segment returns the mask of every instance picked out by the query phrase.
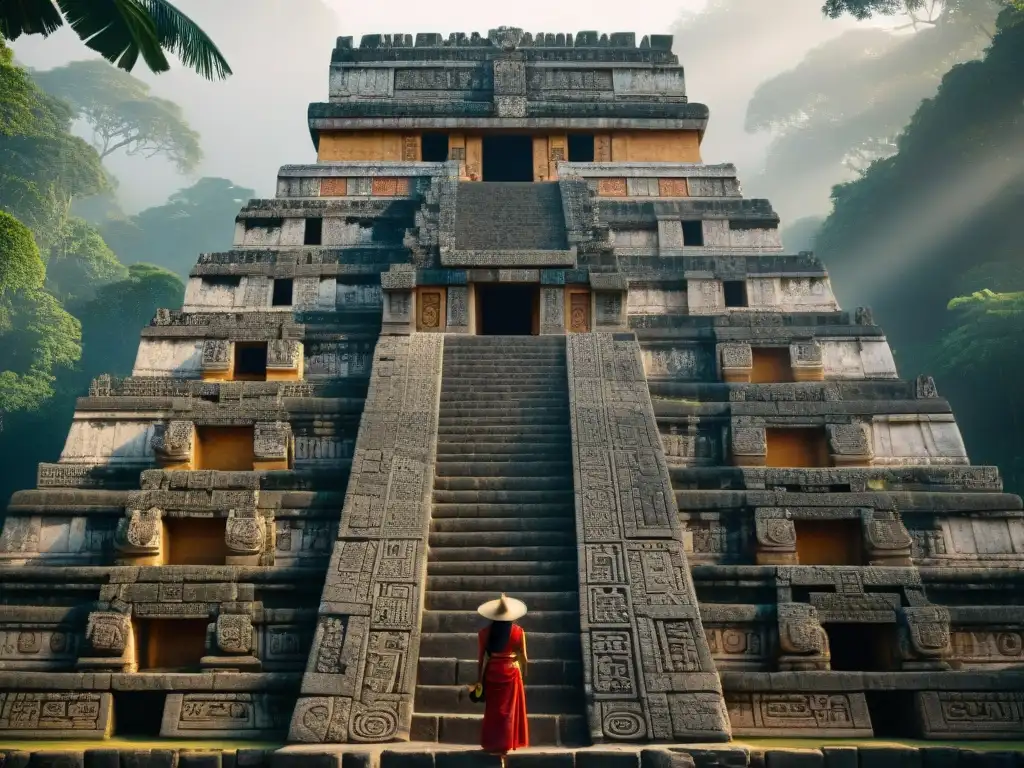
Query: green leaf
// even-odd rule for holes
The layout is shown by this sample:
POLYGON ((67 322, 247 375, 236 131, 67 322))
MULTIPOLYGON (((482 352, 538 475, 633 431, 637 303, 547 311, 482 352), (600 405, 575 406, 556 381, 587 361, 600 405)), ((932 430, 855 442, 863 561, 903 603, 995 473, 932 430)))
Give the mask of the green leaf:
POLYGON ((4 0, 0 5, 0 36, 12 41, 24 34, 40 34, 47 36, 63 26, 64 21, 52 0, 4 0))
POLYGON ((173 52, 185 65, 194 70, 207 80, 224 79, 233 73, 227 62, 211 38, 187 16, 165 0, 138 0, 147 10, 156 27, 158 39, 162 47, 173 52))
POLYGON ((68 22, 85 44, 122 69, 130 71, 141 55, 150 69, 156 73, 168 71, 170 66, 161 47, 156 25, 143 4, 137 0, 57 0, 68 22))

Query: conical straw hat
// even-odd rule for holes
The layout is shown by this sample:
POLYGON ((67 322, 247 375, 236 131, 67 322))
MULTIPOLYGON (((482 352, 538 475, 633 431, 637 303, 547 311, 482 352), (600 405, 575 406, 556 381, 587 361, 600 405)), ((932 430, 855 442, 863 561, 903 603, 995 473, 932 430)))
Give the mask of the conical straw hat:
POLYGON ((517 599, 508 597, 503 593, 500 598, 486 602, 478 608, 478 612, 482 617, 494 621, 515 621, 528 613, 524 602, 517 599))

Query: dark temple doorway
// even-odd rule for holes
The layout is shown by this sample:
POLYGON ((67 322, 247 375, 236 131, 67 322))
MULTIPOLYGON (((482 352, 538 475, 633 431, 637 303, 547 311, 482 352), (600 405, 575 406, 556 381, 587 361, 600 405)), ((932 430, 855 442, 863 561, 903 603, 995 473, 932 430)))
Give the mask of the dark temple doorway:
POLYGON ((533 182, 533 146, 532 137, 528 135, 492 135, 483 137, 482 160, 482 171, 483 181, 492 182, 533 182))
POLYGON ((537 312, 538 291, 536 285, 524 284, 476 284, 478 332, 481 335, 532 335, 538 332, 537 312))

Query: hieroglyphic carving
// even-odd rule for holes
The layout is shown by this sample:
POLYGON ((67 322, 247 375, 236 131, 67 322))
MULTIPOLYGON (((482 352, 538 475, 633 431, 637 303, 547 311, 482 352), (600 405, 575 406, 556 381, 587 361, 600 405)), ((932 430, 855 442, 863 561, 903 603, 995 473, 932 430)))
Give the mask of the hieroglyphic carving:
POLYGON ((380 742, 409 739, 424 587, 422 580, 428 528, 439 401, 443 337, 440 333, 381 337, 376 349, 370 385, 355 447, 355 454, 340 525, 321 600, 320 613, 299 698, 291 722, 289 740, 311 742, 380 742))
POLYGON ((193 423, 188 421, 172 421, 156 425, 151 443, 158 462, 164 465, 170 464, 187 463, 191 461, 195 434, 195 428, 193 423))
POLYGON ((728 712, 735 736, 798 735, 803 732, 815 737, 872 736, 873 732, 864 693, 748 693, 730 692, 726 698, 728 712))
POLYGON ((900 632, 899 637, 900 654, 904 662, 904 668, 911 666, 917 668, 922 661, 934 663, 949 655, 951 649, 950 634, 950 614, 947 608, 940 606, 923 606, 919 607, 904 607, 898 612, 900 632))
POLYGON ((243 614, 222 614, 217 617, 215 628, 215 636, 217 648, 223 653, 230 654, 243 654, 248 653, 252 650, 253 628, 251 616, 243 614))
POLYGON ((441 326, 441 322, 442 296, 440 290, 424 291, 419 292, 418 301, 418 327, 423 330, 438 330, 441 326))
POLYGON ((129 615, 113 612, 91 612, 88 617, 85 637, 93 653, 100 655, 116 656, 124 653, 128 645, 132 633, 131 620, 129 615))
POLYGON ((447 330, 468 329, 469 323, 469 299, 467 286, 449 286, 447 290, 447 330))
POLYGON ((115 545, 118 550, 125 553, 150 555, 160 553, 163 538, 162 511, 154 507, 147 510, 129 510, 125 518, 119 519, 115 536, 115 545))
POLYGON ((111 693, 38 693, 6 692, 0 694, 0 735, 9 739, 27 738, 32 739, 47 738, 46 733, 66 731, 72 732, 77 739, 106 738, 111 724, 112 698, 111 693))
POLYGON ((540 328, 542 334, 560 334, 565 332, 564 307, 564 289, 560 287, 543 286, 541 289, 540 328))
POLYGON ((633 335, 583 333, 567 337, 574 467, 577 486, 577 534, 586 562, 581 564, 580 598, 585 666, 595 697, 588 704, 590 721, 606 740, 678 740, 692 738, 715 740, 728 738, 729 727, 684 554, 683 538, 638 345, 633 335))
POLYGON ((802 670, 829 669, 830 651, 827 634, 821 625, 815 607, 804 603, 779 603, 777 607, 779 647, 780 654, 779 665, 780 670, 802 670))
POLYGON ((575 291, 577 292, 570 292, 569 299, 569 325, 568 330, 572 333, 585 333, 590 331, 590 296, 589 292, 575 291))
POLYGON ((923 738, 931 739, 956 738, 1017 739, 1024 728, 1024 694, 1017 692, 937 691, 924 691, 917 694, 923 738))

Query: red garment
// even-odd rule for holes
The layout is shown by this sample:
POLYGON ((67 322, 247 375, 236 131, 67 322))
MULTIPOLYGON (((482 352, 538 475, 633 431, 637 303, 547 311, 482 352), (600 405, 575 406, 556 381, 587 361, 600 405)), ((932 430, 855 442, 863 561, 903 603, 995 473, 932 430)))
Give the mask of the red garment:
MULTIPOLYGON (((520 626, 513 624, 508 644, 501 652, 491 654, 484 674, 485 708, 481 736, 481 746, 485 751, 503 754, 529 745, 525 691, 521 671, 516 663, 516 653, 523 649, 524 632, 520 626)), ((482 662, 488 642, 490 626, 480 629, 478 636, 478 663, 482 662)))

